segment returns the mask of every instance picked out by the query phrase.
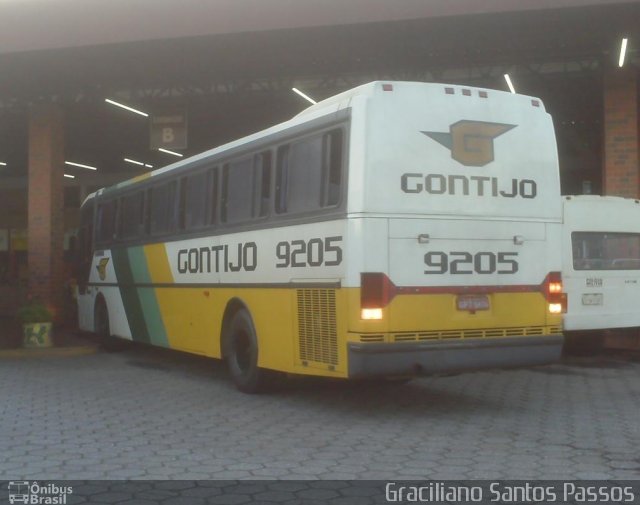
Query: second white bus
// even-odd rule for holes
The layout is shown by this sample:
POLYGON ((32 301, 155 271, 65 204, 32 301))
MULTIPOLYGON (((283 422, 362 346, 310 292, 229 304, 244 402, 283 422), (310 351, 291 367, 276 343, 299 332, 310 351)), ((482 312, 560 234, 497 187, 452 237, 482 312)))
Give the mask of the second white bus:
POLYGON ((568 299, 568 307, 564 319, 564 328, 569 331, 640 327, 640 201, 618 197, 583 195, 581 196, 564 196, 563 255, 563 277, 568 299))

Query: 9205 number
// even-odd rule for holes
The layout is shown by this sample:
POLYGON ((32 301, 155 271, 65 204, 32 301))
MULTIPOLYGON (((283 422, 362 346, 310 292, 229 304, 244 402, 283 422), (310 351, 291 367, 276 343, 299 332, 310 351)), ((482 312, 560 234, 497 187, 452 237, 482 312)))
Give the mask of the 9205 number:
POLYGON ((318 238, 313 238, 308 241, 302 240, 294 240, 290 242, 285 241, 279 242, 276 246, 277 268, 300 267, 336 266, 342 262, 342 250, 339 244, 343 241, 341 236, 332 236, 334 237, 318 238))
POLYGON ((443 274, 448 272, 452 274, 491 274, 495 273, 504 274, 514 274, 518 272, 519 266, 516 260, 518 252, 500 252, 496 253, 485 251, 478 252, 472 255, 470 252, 454 251, 447 253, 439 251, 432 251, 424 254, 424 262, 427 267, 424 271, 425 274, 443 274))

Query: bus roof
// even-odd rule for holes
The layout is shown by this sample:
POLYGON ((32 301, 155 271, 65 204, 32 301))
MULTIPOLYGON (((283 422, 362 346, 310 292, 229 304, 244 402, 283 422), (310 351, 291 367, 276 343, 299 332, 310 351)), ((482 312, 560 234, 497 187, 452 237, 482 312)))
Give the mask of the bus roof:
POLYGON ((540 99, 498 90, 440 83, 429 83, 405 81, 374 81, 356 87, 323 100, 306 108, 291 119, 268 128, 189 157, 108 187, 102 188, 87 196, 83 205, 93 197, 100 196, 103 192, 125 188, 148 179, 180 168, 258 139, 264 136, 284 130, 290 127, 339 110, 348 106, 354 97, 362 96, 371 97, 377 93, 390 92, 399 89, 407 90, 432 89, 434 93, 452 90, 459 93, 472 89, 487 92, 505 99, 524 101, 536 100, 543 111, 544 107, 540 99))

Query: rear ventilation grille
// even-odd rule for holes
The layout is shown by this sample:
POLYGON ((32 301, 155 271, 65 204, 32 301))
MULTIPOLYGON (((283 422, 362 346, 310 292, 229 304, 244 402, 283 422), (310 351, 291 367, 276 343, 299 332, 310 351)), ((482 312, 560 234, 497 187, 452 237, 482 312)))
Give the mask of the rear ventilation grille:
POLYGON ((360 341, 363 342, 384 342, 386 337, 382 334, 369 334, 367 335, 361 335, 360 337, 360 341))
POLYGON ((482 338, 493 338, 523 336, 538 336, 558 334, 562 332, 560 327, 517 327, 515 328, 477 329, 469 330, 452 330, 434 331, 414 333, 398 333, 392 335, 392 341, 397 342, 436 340, 453 339, 482 338))
POLYGON ((335 290, 325 289, 298 289, 297 294, 299 343, 300 359, 304 362, 313 362, 331 365, 337 365, 338 361, 335 290))

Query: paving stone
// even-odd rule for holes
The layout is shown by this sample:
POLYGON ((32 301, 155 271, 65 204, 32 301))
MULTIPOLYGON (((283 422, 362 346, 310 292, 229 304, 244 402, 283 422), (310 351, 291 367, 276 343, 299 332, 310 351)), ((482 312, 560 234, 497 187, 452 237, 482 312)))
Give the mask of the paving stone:
MULTIPOLYGON (((274 395, 250 396, 237 393, 227 379, 223 364, 189 356, 132 348, 122 352, 53 360, 0 361, 0 381, 3 385, 3 405, 12 405, 11 410, 0 407, 0 445, 3 449, 0 478, 35 478, 252 479, 300 479, 304 483, 322 479, 527 478, 639 478, 640 462, 636 460, 640 434, 637 428, 640 364, 611 357, 597 357, 533 369, 471 373, 452 377, 417 379, 407 386, 388 388, 308 380, 295 381, 274 395)), ((154 501, 152 497, 138 495, 134 499, 154 501)))

